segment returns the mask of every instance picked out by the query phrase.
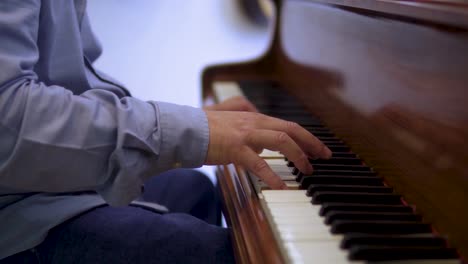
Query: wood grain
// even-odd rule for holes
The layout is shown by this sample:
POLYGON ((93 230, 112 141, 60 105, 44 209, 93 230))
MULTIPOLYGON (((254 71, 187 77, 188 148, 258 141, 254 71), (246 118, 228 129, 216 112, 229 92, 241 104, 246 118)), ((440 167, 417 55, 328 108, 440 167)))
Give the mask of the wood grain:
POLYGON ((464 258, 468 259, 468 42, 468 18, 466 5, 442 4, 377 1, 320 0, 314 1, 289 0, 277 1, 279 14, 270 50, 261 58, 242 64, 210 67, 203 73, 203 87, 205 95, 209 94, 211 83, 216 80, 274 80, 303 102, 306 107, 342 138, 399 193, 423 215, 425 221, 433 224, 435 230, 447 237, 450 244, 456 247, 464 258))

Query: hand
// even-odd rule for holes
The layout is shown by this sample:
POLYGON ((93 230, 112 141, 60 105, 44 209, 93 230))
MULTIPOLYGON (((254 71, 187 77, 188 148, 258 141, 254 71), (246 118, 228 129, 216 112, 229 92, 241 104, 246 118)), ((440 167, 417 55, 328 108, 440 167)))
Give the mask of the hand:
POLYGON ((296 167, 303 173, 311 173, 313 169, 307 157, 316 158, 322 158, 326 159, 331 157, 332 153, 322 142, 298 124, 267 116, 259 113, 243 112, 211 111, 206 111, 209 124, 210 134, 210 141, 206 160, 206 164, 211 165, 216 165, 234 163, 243 166, 260 178, 273 189, 287 189, 280 177, 275 174, 264 160, 257 155, 265 148, 270 150, 279 151, 295 163, 296 167))
POLYGON ((254 112, 258 112, 258 111, 254 105, 248 100, 245 97, 241 96, 235 96, 220 103, 209 106, 204 107, 205 111, 209 110, 210 111, 241 111, 254 112))

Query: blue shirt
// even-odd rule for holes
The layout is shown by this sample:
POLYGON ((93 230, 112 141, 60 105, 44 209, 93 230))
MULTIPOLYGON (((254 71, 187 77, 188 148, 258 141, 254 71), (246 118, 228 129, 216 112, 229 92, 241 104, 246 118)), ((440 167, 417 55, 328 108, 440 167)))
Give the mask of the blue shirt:
POLYGON ((85 10, 86 0, 0 0, 0 259, 35 246, 44 239, 49 229, 76 215, 106 202, 112 205, 125 205, 139 196, 144 179, 175 167, 197 167, 203 165, 208 147, 209 133, 206 116, 202 110, 190 107, 158 102, 146 102, 131 97, 123 87, 92 67, 92 63, 101 53, 99 44, 92 33, 85 10))

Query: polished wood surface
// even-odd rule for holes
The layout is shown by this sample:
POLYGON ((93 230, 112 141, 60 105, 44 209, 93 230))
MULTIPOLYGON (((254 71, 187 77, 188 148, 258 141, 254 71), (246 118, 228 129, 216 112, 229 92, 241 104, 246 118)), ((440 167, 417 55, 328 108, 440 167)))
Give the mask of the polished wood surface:
POLYGON ((267 217, 264 212, 256 195, 255 190, 252 189, 245 171, 232 165, 221 167, 218 172, 219 183, 223 200, 223 210, 226 216, 228 225, 235 231, 232 235, 235 253, 237 263, 284 263, 280 253, 280 247, 276 244, 273 233, 267 221, 267 217))
MULTIPOLYGON (((203 87, 205 96, 209 96, 212 83, 217 80, 242 80, 249 79, 274 80, 302 101, 307 108, 342 138, 399 193, 423 215, 425 221, 432 223, 436 231, 446 236, 451 245, 459 249, 461 255, 468 260, 468 37, 468 16, 466 3, 458 2, 443 3, 395 1, 286 0, 277 2, 278 15, 270 49, 265 55, 256 60, 240 64, 218 66, 207 68, 203 74, 203 87)), ((221 174, 220 182, 232 180, 221 174)), ((246 255, 242 260, 246 263, 253 259, 246 255)))

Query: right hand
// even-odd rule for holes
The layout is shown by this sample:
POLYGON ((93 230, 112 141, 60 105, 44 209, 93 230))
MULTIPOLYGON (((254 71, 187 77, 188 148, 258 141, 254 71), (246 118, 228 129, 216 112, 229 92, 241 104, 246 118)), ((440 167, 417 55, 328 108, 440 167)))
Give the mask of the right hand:
POLYGON ((209 124, 210 134, 210 138, 208 152, 205 163, 208 165, 217 165, 233 163, 244 167, 260 178, 269 186, 273 189, 286 189, 286 186, 279 176, 275 174, 265 161, 257 155, 265 148, 270 150, 279 151, 292 161, 301 172, 306 173, 312 173, 313 168, 308 159, 309 157, 327 159, 331 157, 332 153, 322 142, 302 127, 295 123, 267 116, 259 113, 245 112, 215 111, 206 111, 209 124))

